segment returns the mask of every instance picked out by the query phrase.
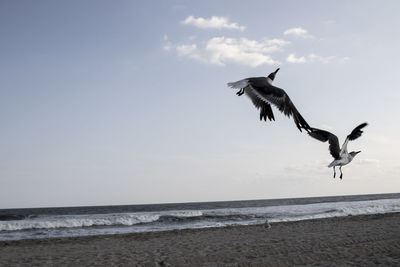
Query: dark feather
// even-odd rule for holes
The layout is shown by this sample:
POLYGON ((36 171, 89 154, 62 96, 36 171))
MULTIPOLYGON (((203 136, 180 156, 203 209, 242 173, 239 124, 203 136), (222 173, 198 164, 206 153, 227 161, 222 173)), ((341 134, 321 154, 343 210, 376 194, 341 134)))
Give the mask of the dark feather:
POLYGON ((268 104, 264 104, 266 105, 261 106, 260 111, 260 120, 264 119, 265 122, 267 118, 271 121, 271 120, 275 120, 273 112, 271 106, 268 104))
POLYGON ((261 97, 265 99, 270 103, 276 107, 282 113, 290 118, 292 115, 296 125, 299 130, 304 129, 308 132, 312 129, 298 111, 293 103, 290 98, 283 89, 270 85, 264 77, 264 79, 256 78, 249 78, 249 83, 252 88, 256 91, 255 95, 259 95, 258 99, 261 97))
POLYGON ((264 101, 257 96, 251 88, 247 87, 244 88, 244 93, 249 97, 254 105, 257 109, 260 109, 260 120, 263 120, 263 118, 265 122, 267 118, 271 121, 271 120, 275 120, 273 112, 270 104, 264 101))
POLYGON ((289 97, 283 89, 271 85, 271 81, 275 78, 275 75, 278 70, 270 74, 269 78, 265 77, 253 77, 244 79, 235 83, 228 83, 228 86, 235 88, 240 88, 239 92, 236 94, 240 96, 244 93, 250 98, 253 103, 260 111, 260 120, 275 120, 271 105, 275 106, 280 112, 289 117, 293 117, 295 123, 300 132, 304 128, 307 132, 311 132, 311 128, 302 116, 298 111, 289 97), (241 86, 245 86, 242 89, 241 86))
POLYGON ((337 136, 327 131, 314 128, 310 129, 312 130, 308 134, 312 137, 320 141, 324 142, 329 141, 329 150, 331 155, 336 159, 340 158, 340 149, 339 142, 337 136))
POLYGON ((360 130, 368 125, 367 123, 363 123, 361 124, 354 129, 353 130, 347 137, 350 141, 352 141, 356 139, 362 135, 363 131, 360 130))

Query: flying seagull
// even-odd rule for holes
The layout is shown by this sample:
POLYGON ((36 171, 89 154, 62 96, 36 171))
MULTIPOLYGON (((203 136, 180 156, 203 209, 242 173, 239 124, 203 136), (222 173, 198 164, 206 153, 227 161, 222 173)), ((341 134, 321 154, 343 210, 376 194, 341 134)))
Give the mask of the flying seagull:
POLYGON ((298 111, 289 97, 283 89, 273 86, 272 83, 279 68, 274 72, 273 72, 266 77, 256 77, 246 78, 235 82, 231 82, 227 84, 230 87, 236 89, 240 89, 237 93, 238 96, 245 94, 250 98, 256 108, 260 110, 260 119, 266 121, 267 117, 270 121, 275 120, 271 105, 275 106, 281 112, 290 118, 292 115, 297 128, 301 131, 302 128, 309 132, 311 131, 311 128, 298 111))
POLYGON ((337 136, 327 131, 314 128, 308 134, 312 137, 320 141, 324 142, 329 141, 329 147, 330 153, 333 157, 334 161, 327 166, 329 167, 333 167, 334 173, 333 179, 336 175, 335 167, 339 165, 340 175, 340 179, 342 179, 343 175, 341 168, 345 165, 349 164, 360 151, 353 151, 348 153, 347 149, 347 145, 349 141, 353 141, 362 135, 363 131, 361 130, 369 124, 365 123, 362 123, 353 130, 347 137, 341 148, 339 146, 339 142, 337 136))

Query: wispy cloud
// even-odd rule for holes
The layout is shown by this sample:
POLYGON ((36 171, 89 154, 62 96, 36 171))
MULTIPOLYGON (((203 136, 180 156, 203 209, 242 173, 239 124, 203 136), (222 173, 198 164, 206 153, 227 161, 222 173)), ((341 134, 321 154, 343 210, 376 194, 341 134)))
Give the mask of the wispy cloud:
POLYGON ((296 57, 294 53, 292 53, 287 56, 286 61, 290 63, 309 63, 316 62, 323 63, 325 64, 330 63, 333 61, 346 61, 350 59, 349 57, 328 56, 320 56, 313 53, 309 54, 308 56, 304 56, 296 57))
POLYGON ((294 63, 306 63, 307 61, 305 57, 304 56, 300 57, 296 57, 295 54, 292 53, 291 55, 290 53, 286 59, 287 62, 294 63))
POLYGON ((166 51, 170 51, 172 47, 172 45, 170 41, 169 40, 168 35, 165 34, 163 38, 164 42, 163 49, 166 51))
POLYGON ((368 159, 359 159, 355 161, 357 164, 362 165, 377 165, 381 162, 379 160, 375 159, 370 159, 366 158, 368 159))
POLYGON ((326 167, 329 165, 330 161, 328 160, 316 160, 316 161, 308 163, 290 165, 285 167, 285 170, 291 174, 289 175, 299 174, 297 175, 308 176, 312 177, 311 176, 324 174, 326 173, 328 169, 326 167))
POLYGON ((325 57, 317 55, 313 53, 312 53, 308 55, 308 59, 312 62, 315 62, 328 63, 337 58, 336 56, 329 56, 325 57))
POLYGON ((179 56, 186 56, 195 55, 193 54, 197 53, 197 48, 196 44, 192 44, 190 45, 180 45, 176 47, 176 50, 179 56))
POLYGON ((282 51, 284 46, 288 45, 289 42, 279 39, 273 39, 260 41, 252 40, 245 38, 238 38, 215 37, 208 40, 203 48, 199 49, 196 44, 186 45, 180 45, 175 48, 179 56, 184 57, 188 57, 206 63, 220 66, 224 66, 228 63, 235 63, 252 67, 256 67, 264 64, 271 65, 280 64, 280 62, 272 58, 270 54, 278 51, 282 51))
POLYGON ((283 34, 287 36, 288 35, 290 35, 303 38, 312 38, 314 37, 310 34, 308 32, 306 29, 299 27, 294 27, 296 28, 292 28, 285 30, 283 34))
POLYGON ((212 18, 206 18, 200 17, 196 18, 193 16, 189 16, 184 20, 180 22, 183 24, 188 25, 192 25, 199 28, 204 29, 231 29, 243 31, 245 30, 245 27, 240 25, 237 23, 233 22, 229 22, 229 21, 226 17, 214 16, 210 17, 212 18))
MULTIPOLYGON (((311 53, 297 55, 295 49, 286 55, 280 54, 273 54, 285 49, 290 44, 293 50, 296 44, 283 39, 268 39, 254 40, 243 37, 238 38, 221 36, 215 36, 211 38, 201 40, 199 36, 189 36, 179 43, 172 44, 166 34, 164 38, 163 50, 170 52, 175 52, 179 57, 184 58, 193 59, 199 62, 215 65, 222 66, 232 63, 253 67, 257 67, 263 65, 275 65, 279 64, 283 61, 294 64, 317 63, 345 62, 349 60, 349 57, 331 56, 323 56, 311 53)), ((212 16, 208 18, 189 16, 179 23, 193 26, 204 29, 231 29, 243 31, 245 27, 235 22, 230 22, 227 17, 219 16, 212 16)), ((317 40, 305 29, 301 27, 294 27, 283 32, 284 36, 293 36, 305 39, 309 37, 312 42, 317 40)), ((298 42, 298 38, 291 41, 298 42)))

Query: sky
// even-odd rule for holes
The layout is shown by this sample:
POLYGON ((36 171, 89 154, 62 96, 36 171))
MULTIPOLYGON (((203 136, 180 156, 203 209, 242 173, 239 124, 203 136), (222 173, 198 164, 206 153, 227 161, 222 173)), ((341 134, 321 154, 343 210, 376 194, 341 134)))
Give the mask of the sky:
POLYGON ((0 2, 0 208, 107 205, 284 198, 400 192, 400 126, 397 118, 400 114, 399 70, 400 66, 399 1, 311 1, 126 1, 17 1, 5 0, 0 2), (266 76, 279 67, 274 84, 287 92, 299 111, 311 126, 331 131, 337 135, 341 144, 354 127, 364 122, 369 122, 362 137, 349 143, 348 150, 362 151, 351 164, 343 167, 344 179, 333 179, 333 170, 326 167, 332 160, 326 143, 319 142, 298 131, 293 122, 274 108, 276 122, 259 122, 259 112, 245 95, 239 97, 225 84, 249 77, 266 76))

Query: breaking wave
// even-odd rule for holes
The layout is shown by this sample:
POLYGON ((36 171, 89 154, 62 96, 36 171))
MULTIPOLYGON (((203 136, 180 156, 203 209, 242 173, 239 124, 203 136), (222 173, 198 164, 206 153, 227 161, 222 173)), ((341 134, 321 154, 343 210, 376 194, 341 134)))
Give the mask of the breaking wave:
POLYGON ((263 223, 267 220, 271 222, 293 221, 355 215, 375 214, 382 213, 400 212, 400 199, 382 199, 380 200, 318 203, 297 205, 288 205, 257 207, 228 208, 189 210, 180 210, 100 214, 62 215, 8 215, 0 217, 0 240, 48 237, 73 236, 138 232, 157 231, 191 228, 218 227, 232 225, 246 225, 263 223))
POLYGON ((202 211, 176 211, 166 215, 153 213, 125 214, 105 214, 83 215, 70 215, 48 216, 38 216, 34 218, 26 218, 22 221, 19 217, 15 220, 0 221, 0 231, 9 231, 33 229, 43 229, 66 228, 88 227, 101 226, 130 226, 149 223, 159 221, 176 220, 180 220, 180 218, 184 218, 197 217, 202 215, 202 211))

